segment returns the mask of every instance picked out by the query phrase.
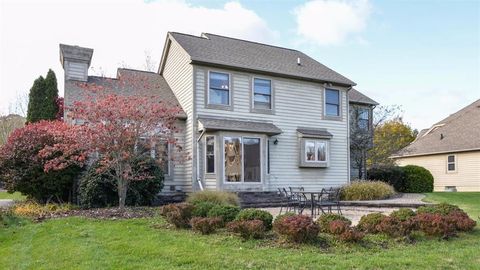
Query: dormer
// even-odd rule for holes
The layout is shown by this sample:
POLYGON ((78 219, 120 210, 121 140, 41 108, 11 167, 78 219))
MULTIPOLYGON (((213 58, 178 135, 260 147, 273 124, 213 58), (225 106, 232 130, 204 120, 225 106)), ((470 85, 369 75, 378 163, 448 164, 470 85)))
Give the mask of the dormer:
POLYGON ((93 53, 93 49, 70 45, 60 44, 60 61, 65 72, 65 80, 73 80, 86 82, 88 79, 88 69, 90 65, 93 53))

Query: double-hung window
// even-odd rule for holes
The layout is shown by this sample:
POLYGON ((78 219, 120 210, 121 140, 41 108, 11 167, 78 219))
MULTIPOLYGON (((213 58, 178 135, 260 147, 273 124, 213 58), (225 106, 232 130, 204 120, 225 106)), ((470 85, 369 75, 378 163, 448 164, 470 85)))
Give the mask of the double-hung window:
POLYGON ((271 80, 262 79, 256 78, 254 78, 253 87, 253 105, 254 109, 272 110, 272 84, 271 80))
POLYGON ((339 90, 331 89, 325 89, 325 114, 328 116, 340 116, 340 92, 339 90))
POLYGON ((448 155, 447 160, 447 172, 455 172, 456 170, 456 156, 454 155, 448 155))
POLYGON ((229 74, 225 73, 215 72, 209 72, 209 83, 208 104, 214 105, 218 105, 229 106, 230 104, 230 78, 229 74))
POLYGON ((369 128, 369 109, 365 108, 359 108, 358 111, 358 117, 357 121, 358 128, 366 130, 370 129, 369 128))
POLYGON ((206 173, 215 173, 215 137, 213 136, 206 136, 206 155, 205 159, 206 173))

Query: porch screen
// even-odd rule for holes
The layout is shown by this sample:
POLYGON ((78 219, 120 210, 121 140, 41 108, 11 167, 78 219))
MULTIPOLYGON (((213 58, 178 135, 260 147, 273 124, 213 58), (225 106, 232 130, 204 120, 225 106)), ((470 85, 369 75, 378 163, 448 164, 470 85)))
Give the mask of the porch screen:
POLYGON ((225 155, 225 181, 230 182, 241 182, 242 178, 242 151, 241 138, 237 137, 224 137, 224 143, 225 147, 224 151, 225 155))

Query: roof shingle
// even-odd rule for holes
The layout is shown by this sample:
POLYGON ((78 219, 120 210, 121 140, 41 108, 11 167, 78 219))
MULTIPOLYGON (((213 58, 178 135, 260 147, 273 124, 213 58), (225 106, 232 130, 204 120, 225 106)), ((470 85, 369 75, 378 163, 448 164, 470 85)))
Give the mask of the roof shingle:
POLYGON ((348 92, 349 102, 352 103, 357 103, 362 104, 371 105, 375 106, 380 104, 378 103, 372 99, 362 93, 354 88, 353 88, 349 91, 348 92))

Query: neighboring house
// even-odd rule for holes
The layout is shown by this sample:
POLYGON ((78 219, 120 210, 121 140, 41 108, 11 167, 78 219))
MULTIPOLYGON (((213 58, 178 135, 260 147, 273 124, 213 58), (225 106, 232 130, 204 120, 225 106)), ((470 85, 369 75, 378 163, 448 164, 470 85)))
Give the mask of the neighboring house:
POLYGON ((324 187, 339 186, 349 183, 349 121, 348 92, 355 83, 299 51, 211 34, 197 36, 171 32, 167 35, 158 73, 119 69, 116 79, 93 77, 87 74, 93 50, 75 46, 61 45, 61 61, 65 71, 65 103, 70 104, 79 98, 80 89, 76 85, 77 81, 100 84, 108 79, 111 90, 126 94, 142 95, 132 89, 116 90, 128 76, 144 76, 159 82, 156 86, 141 90, 172 100, 172 104, 179 104, 185 115, 178 120, 184 132, 177 135, 191 159, 181 164, 170 164, 164 191, 173 190, 191 191, 201 189, 243 191, 275 191, 278 187, 301 186, 311 190, 317 190, 324 187))
POLYGON ((373 145, 373 109, 380 104, 353 88, 348 92, 349 98, 350 126, 350 173, 351 179, 366 179, 367 166, 366 162, 367 158, 367 152, 373 145))
POLYGON ((430 171, 434 178, 434 191, 441 191, 453 190, 464 191, 480 191, 480 99, 466 107, 435 124, 428 129, 422 130, 418 135, 415 141, 392 157, 401 166, 413 164, 424 167, 430 171))

